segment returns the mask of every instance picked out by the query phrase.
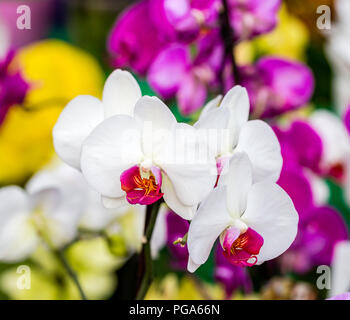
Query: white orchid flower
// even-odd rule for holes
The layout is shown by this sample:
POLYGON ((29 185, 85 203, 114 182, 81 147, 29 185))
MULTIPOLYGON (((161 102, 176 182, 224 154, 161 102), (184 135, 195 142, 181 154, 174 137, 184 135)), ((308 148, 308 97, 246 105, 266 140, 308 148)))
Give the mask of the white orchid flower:
POLYGON ((266 180, 274 182, 278 180, 281 170, 283 161, 281 154, 279 142, 272 129, 268 124, 260 120, 256 120, 248 121, 249 111, 250 110, 249 99, 246 89, 240 86, 235 86, 227 93, 223 99, 219 96, 207 104, 204 108, 198 121, 194 126, 198 129, 205 130, 218 130, 217 140, 214 143, 212 150, 217 160, 219 174, 225 174, 229 160, 238 152, 243 152, 247 154, 252 164, 253 174, 253 181, 257 182, 266 180))
POLYGON ((0 212, 0 261, 15 262, 25 259, 33 253, 39 244, 40 240, 44 240, 48 245, 54 248, 60 248, 74 239, 76 233, 81 211, 80 209, 81 205, 80 200, 74 197, 74 193, 70 194, 54 183, 50 185, 43 181, 34 179, 29 185, 26 191, 16 186, 11 186, 0 189, 0 199, 1 203, 0 212))
POLYGON ((79 227, 85 230, 94 231, 99 231, 105 229, 115 218, 124 214, 128 209, 127 207, 123 207, 116 209, 108 209, 103 206, 101 200, 101 195, 88 185, 81 172, 71 167, 60 161, 54 161, 54 162, 39 172, 32 178, 27 187, 31 189, 35 186, 36 188, 40 187, 41 189, 50 188, 55 184, 56 184, 58 188, 70 193, 80 205, 79 211, 81 212, 79 220, 79 227))
POLYGON ((215 188, 208 197, 201 204, 190 225, 188 236, 188 243, 189 254, 188 271, 193 272, 207 260, 214 242, 219 238, 226 258, 234 265, 243 266, 252 266, 277 257, 287 250, 294 240, 297 234, 298 216, 292 201, 283 189, 274 183, 266 181, 253 184, 253 174, 252 167, 247 155, 243 153, 238 153, 230 161, 226 184, 215 188))
POLYGON ((107 79, 104 87, 102 101, 92 96, 86 95, 82 95, 77 97, 70 102, 68 104, 62 112, 53 130, 54 146, 59 157, 65 162, 71 166, 80 169, 80 162, 81 148, 84 141, 96 126, 104 120, 114 115, 123 114, 132 116, 134 107, 138 99, 142 96, 140 88, 136 80, 129 72, 117 69, 107 79))
POLYGON ((216 165, 214 157, 209 156, 202 158, 195 156, 200 152, 201 146, 199 141, 196 137, 196 130, 191 126, 184 124, 179 124, 170 110, 162 101, 155 97, 144 96, 137 101, 133 117, 126 115, 116 115, 104 121, 94 129, 83 144, 81 156, 81 169, 89 184, 99 192, 106 207, 116 207, 125 203, 147 205, 153 203, 162 197, 171 209, 185 219, 191 219, 199 202, 204 199, 214 186, 216 179, 216 165))

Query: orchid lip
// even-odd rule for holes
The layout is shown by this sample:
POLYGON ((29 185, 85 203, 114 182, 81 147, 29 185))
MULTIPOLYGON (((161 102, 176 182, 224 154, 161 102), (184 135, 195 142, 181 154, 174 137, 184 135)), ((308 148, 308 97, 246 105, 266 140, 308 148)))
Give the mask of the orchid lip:
POLYGON ((120 177, 121 185, 122 189, 126 192, 126 197, 127 201, 131 204, 135 204, 148 205, 153 203, 159 200, 163 195, 160 190, 162 183, 162 175, 160 169, 157 167, 153 167, 149 170, 145 170, 145 168, 140 167, 136 165, 126 170, 122 173, 120 177))
POLYGON ((244 267, 247 266, 253 266, 257 263, 258 259, 257 257, 264 242, 264 239, 257 232, 250 228, 243 231, 235 226, 232 226, 227 229, 221 234, 220 239, 221 245, 223 249, 223 253, 226 258, 231 264, 244 267))

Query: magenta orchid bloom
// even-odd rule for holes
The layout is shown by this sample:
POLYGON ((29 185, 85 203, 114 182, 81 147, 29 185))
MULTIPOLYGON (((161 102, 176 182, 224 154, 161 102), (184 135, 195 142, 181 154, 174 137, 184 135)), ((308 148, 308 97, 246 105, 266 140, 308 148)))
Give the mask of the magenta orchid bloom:
POLYGON ((277 183, 286 191, 291 198, 299 214, 299 221, 298 234, 292 245, 281 257, 282 270, 303 273, 310 271, 314 267, 321 264, 330 264, 333 258, 333 252, 336 245, 341 241, 347 238, 347 231, 346 226, 340 214, 334 209, 324 205, 329 193, 321 188, 328 188, 322 184, 322 180, 318 180, 317 176, 310 174, 313 167, 314 161, 319 160, 321 155, 322 147, 321 141, 313 129, 306 123, 300 121, 296 121, 291 125, 290 129, 284 132, 275 130, 281 144, 282 154, 284 159, 284 163, 280 177, 277 183), (303 145, 295 143, 300 139, 294 139, 303 137, 303 145), (309 149, 309 153, 305 151, 303 154, 303 149, 309 149))
POLYGON ((110 33, 107 46, 112 58, 112 63, 115 68, 124 67, 128 67, 141 74, 145 74, 154 59, 162 48, 166 43, 165 40, 160 38, 158 30, 152 22, 150 15, 149 2, 151 1, 145 0, 147 1, 142 1, 130 7, 120 16, 118 18, 110 33))
POLYGON ((10 51, 0 63, 0 125, 2 124, 11 106, 23 103, 27 92, 29 88, 29 84, 25 81, 23 77, 19 71, 13 71, 9 69, 13 68, 11 66, 15 57, 15 51, 10 51))
POLYGON ((222 247, 218 244, 215 257, 215 271, 214 276, 216 280, 224 286, 227 299, 231 296, 233 292, 240 288, 244 290, 245 293, 248 293, 252 291, 252 283, 246 268, 238 266, 232 265, 226 258, 223 251, 222 247))
POLYGON ((314 80, 311 70, 305 65, 295 61, 291 61, 276 57, 264 57, 258 61, 255 65, 240 67, 241 79, 242 85, 247 89, 250 98, 252 111, 256 116, 263 117, 270 117, 278 115, 288 111, 294 110, 304 106, 312 96, 314 88, 314 80))
POLYGON ((237 40, 246 40, 258 35, 269 32, 274 29, 278 21, 278 12, 281 4, 281 0, 263 0, 265 1, 257 0, 228 0, 230 11, 230 16, 231 24, 234 30, 234 35, 237 40))
POLYGON ((174 244, 174 242, 184 237, 188 231, 189 227, 189 222, 181 218, 177 215, 171 211, 169 211, 166 217, 167 239, 167 246, 172 255, 171 265, 174 269, 181 270, 186 270, 187 263, 188 259, 188 251, 187 244, 181 245, 183 244, 174 244))
POLYGON ((178 0, 175 2, 172 0, 150 0, 150 10, 153 23, 157 26, 159 31, 163 37, 170 41, 178 41, 186 43, 196 40, 202 29, 207 29, 215 25, 221 4, 221 0, 197 0, 193 1, 187 0, 178 0))
POLYGON ((192 60, 189 47, 181 44, 174 44, 160 52, 150 68, 148 75, 148 80, 153 89, 164 98, 168 99, 176 96, 179 106, 181 112, 185 115, 191 114, 200 108, 205 102, 207 95, 207 89, 208 85, 216 81, 216 74, 211 65, 215 64, 221 58, 222 52, 220 47, 208 53, 203 46, 203 51, 199 53, 198 57, 192 60))

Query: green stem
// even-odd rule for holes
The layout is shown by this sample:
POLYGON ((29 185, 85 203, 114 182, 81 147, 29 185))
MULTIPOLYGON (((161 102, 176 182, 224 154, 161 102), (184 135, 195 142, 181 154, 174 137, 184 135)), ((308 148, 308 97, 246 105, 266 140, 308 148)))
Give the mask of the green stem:
POLYGON ((142 251, 140 257, 141 258, 140 263, 142 278, 136 297, 136 300, 143 300, 152 282, 153 278, 153 269, 151 253, 151 246, 150 244, 153 232, 157 217, 160 206, 162 202, 158 201, 151 205, 147 206, 146 218, 145 235, 145 242, 143 245, 142 251))
POLYGON ((56 251, 57 256, 60 261, 70 277, 75 284, 79 292, 82 299, 83 300, 88 300, 86 296, 78 279, 77 275, 70 265, 69 264, 64 255, 64 251, 63 250, 60 250, 56 251))

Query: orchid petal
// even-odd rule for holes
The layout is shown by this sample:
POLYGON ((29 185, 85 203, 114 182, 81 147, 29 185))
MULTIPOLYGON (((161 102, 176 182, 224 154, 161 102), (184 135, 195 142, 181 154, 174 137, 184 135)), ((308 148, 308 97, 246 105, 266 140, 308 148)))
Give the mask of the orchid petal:
POLYGON ((258 182, 266 180, 276 182, 280 175, 283 163, 280 145, 276 136, 271 127, 261 120, 253 120, 247 122, 242 128, 239 138, 239 141, 236 150, 247 153, 252 164, 253 170, 253 181, 258 182))
POLYGON ((228 211, 226 205, 226 187, 216 187, 210 194, 201 204, 190 225, 187 244, 191 261, 189 271, 194 272, 197 267, 202 264, 205 263, 208 258, 213 245, 216 240, 219 236, 233 221, 233 220, 228 211))
POLYGON ((267 260, 273 259, 280 255, 288 249, 296 237, 298 225, 298 215, 295 209, 292 201, 285 191, 276 184, 268 182, 261 182, 253 185, 248 195, 247 208, 241 219, 251 228, 263 237, 264 243, 258 256, 258 265, 267 260))
POLYGON ((117 115, 106 120, 97 127, 86 140, 83 146, 81 163, 82 171, 88 183, 100 193, 104 196, 112 198, 118 198, 126 194, 121 188, 120 176, 123 172, 141 161, 142 156, 141 147, 141 135, 136 121, 131 117, 124 115, 117 115))
POLYGON ((225 95, 221 103, 220 108, 226 108, 230 110, 231 114, 229 123, 229 127, 232 132, 232 146, 236 145, 239 137, 239 133, 243 125, 248 121, 249 111, 250 110, 249 99, 246 89, 240 86, 235 86, 225 95))
POLYGON ((70 102, 68 104, 61 113, 53 130, 53 139, 56 152, 61 159, 71 166, 80 169, 80 164, 81 148, 84 141, 91 132, 99 123, 103 121, 103 106, 100 100, 91 96, 83 95, 77 97, 70 102))
MULTIPOLYGON (((250 161, 248 157, 245 153, 235 153, 229 163, 229 168, 227 173, 227 177, 224 179, 227 186, 227 206, 232 217, 239 218, 245 210, 247 205, 247 196, 250 189, 252 185, 253 180, 252 175, 252 167, 250 161)), ((220 180, 224 177, 221 175, 220 180)))
POLYGON ((140 99, 142 95, 141 90, 137 82, 130 72, 117 69, 107 78, 104 88, 103 93, 103 98, 104 112, 105 118, 120 114, 128 115, 132 116, 136 102, 140 99))
POLYGON ((193 217, 195 213, 197 206, 198 205, 193 205, 191 206, 183 204, 179 199, 169 178, 165 175, 163 175, 161 190, 163 194, 163 198, 166 203, 169 207, 172 210, 181 217, 186 220, 191 220, 193 217))

